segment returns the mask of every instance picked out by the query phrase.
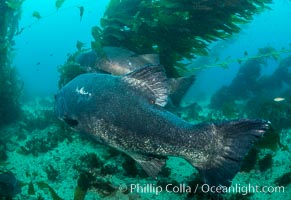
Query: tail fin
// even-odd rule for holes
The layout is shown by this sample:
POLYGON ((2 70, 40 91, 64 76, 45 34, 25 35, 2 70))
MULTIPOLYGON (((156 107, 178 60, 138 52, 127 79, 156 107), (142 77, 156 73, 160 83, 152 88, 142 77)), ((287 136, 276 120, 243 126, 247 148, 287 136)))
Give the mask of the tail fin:
POLYGON ((263 135, 270 126, 270 122, 261 120, 253 120, 244 119, 204 125, 196 125, 196 131, 203 134, 209 143, 202 151, 203 157, 205 158, 197 160, 188 158, 188 161, 199 170, 204 182, 212 186, 216 186, 220 185, 227 186, 231 185, 231 181, 239 170, 242 161, 245 156, 254 143, 263 135))

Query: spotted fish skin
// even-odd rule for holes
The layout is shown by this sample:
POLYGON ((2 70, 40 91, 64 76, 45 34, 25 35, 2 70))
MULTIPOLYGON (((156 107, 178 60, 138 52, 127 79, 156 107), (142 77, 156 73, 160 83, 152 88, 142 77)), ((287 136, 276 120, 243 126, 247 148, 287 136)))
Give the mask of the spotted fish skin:
POLYGON ((56 103, 55 110, 58 118, 71 125, 73 129, 89 136, 97 141, 121 151, 135 159, 151 177, 156 177, 164 164, 168 156, 182 157, 199 170, 204 181, 211 185, 230 185, 231 180, 239 170, 242 160, 252 146, 266 131, 269 127, 269 121, 244 119, 215 123, 205 123, 194 125, 185 121, 163 108, 166 104, 169 91, 162 66, 147 66, 123 76, 116 76, 104 74, 91 73, 80 75, 63 87, 56 96, 56 103))

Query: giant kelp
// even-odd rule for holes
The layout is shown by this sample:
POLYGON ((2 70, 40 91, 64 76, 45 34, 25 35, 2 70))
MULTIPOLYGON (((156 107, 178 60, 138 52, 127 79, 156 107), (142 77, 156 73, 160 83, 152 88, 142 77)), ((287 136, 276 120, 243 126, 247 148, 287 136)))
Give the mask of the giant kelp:
POLYGON ((291 73, 290 69, 291 61, 291 55, 279 61, 279 65, 274 72, 270 75, 266 75, 257 80, 255 90, 253 90, 253 96, 247 102, 246 106, 248 107, 247 112, 248 116, 253 117, 259 117, 263 118, 268 119, 272 122, 274 127, 280 130, 283 128, 291 128, 291 101, 290 103, 291 95, 291 73), (283 98, 283 101, 276 102, 275 97, 279 97, 283 98))
MULTIPOLYGON (((261 54, 265 55, 266 51, 275 52, 269 47, 260 50, 256 58, 246 61, 240 68, 237 74, 229 86, 224 86, 215 93, 212 97, 210 107, 217 110, 223 110, 227 105, 231 105, 234 110, 237 109, 237 112, 241 112, 242 114, 251 118, 262 118, 270 120, 275 128, 279 130, 283 128, 290 128, 291 110, 290 98, 291 84, 291 72, 290 74, 291 54, 285 58, 280 60, 279 65, 271 75, 263 75, 261 71, 263 66, 267 66, 268 57, 260 57, 261 54), (280 97, 284 99, 279 102, 275 101, 276 97, 280 97)), ((271 56, 274 54, 270 54, 269 58, 276 59, 278 58, 271 56)))
MULTIPOLYGON (((109 46, 120 47, 139 54, 157 53, 160 58, 160 63, 165 66, 168 77, 174 77, 185 76, 184 72, 195 71, 195 69, 186 68, 187 64, 198 55, 206 55, 208 44, 219 39, 226 39, 234 33, 240 32, 239 25, 247 22, 252 19, 252 15, 261 12, 271 0, 252 0, 254 1, 240 0, 236 1, 224 0, 213 1, 207 0, 199 0, 194 2, 189 0, 178 1, 172 0, 149 1, 131 0, 126 0, 122 1, 116 0, 111 0, 104 15, 100 21, 101 27, 96 26, 92 27, 92 35, 94 39, 91 43, 91 48, 97 52, 102 52, 102 47, 109 46)), ((59 67, 59 71, 61 74, 59 85, 61 87, 77 75, 84 73, 76 63, 72 63, 73 59, 68 59, 67 63, 59 67)), ((218 65, 223 68, 226 64, 218 65)))
POLYGON ((16 119, 20 112, 19 99, 21 88, 21 83, 18 78, 15 68, 11 67, 12 55, 12 51, 13 35, 17 32, 18 26, 18 21, 20 14, 20 7, 23 0, 8 0, 10 1, 1 0, 0 3, 1 18, 0 19, 0 103, 0 125, 11 122, 16 119))
MULTIPOLYGON (((224 86, 215 93, 211 98, 211 102, 210 107, 218 110, 230 104, 234 107, 236 101, 240 101, 247 100, 254 96, 258 96, 259 92, 263 97, 263 93, 266 89, 269 90, 271 84, 267 85, 267 82, 262 79, 261 76, 262 67, 267 65, 268 59, 278 59, 271 53, 276 51, 271 47, 266 47, 258 50, 257 56, 244 62, 239 69, 239 70, 229 86, 224 86)), ((272 82, 273 85, 278 82, 272 82)))
POLYGON ((239 24, 247 22, 252 19, 252 16, 266 8, 266 4, 271 3, 271 0, 238 0, 234 1, 228 0, 219 0, 215 1, 209 0, 199 0, 195 1, 185 0, 181 1, 173 0, 147 1, 132 0, 111 0, 109 5, 101 21, 101 28, 93 28, 92 33, 95 40, 92 44, 92 49, 102 46, 119 46, 141 54, 154 52, 160 54, 161 63, 165 66, 169 76, 180 76, 179 72, 185 65, 185 60, 191 60, 197 55, 206 55, 208 44, 219 39, 224 39, 240 31, 239 24))

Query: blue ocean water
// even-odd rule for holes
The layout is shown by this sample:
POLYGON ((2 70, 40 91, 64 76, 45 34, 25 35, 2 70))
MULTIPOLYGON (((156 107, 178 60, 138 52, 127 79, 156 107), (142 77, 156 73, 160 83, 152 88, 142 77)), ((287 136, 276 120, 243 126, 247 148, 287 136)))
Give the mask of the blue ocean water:
MULTIPOLYGON (((271 199, 290 199, 291 175, 290 155, 291 133, 291 108, 290 104, 291 94, 290 68, 291 34, 291 1, 279 0, 270 5, 270 9, 254 16, 249 23, 241 25, 241 31, 230 38, 209 44, 209 56, 199 56, 187 67, 189 71, 187 75, 195 75, 196 79, 184 98, 180 106, 166 108, 190 123, 210 122, 242 118, 263 118, 272 122, 272 128, 266 139, 256 147, 251 149, 242 168, 234 178, 232 183, 236 190, 227 194, 219 196, 213 195, 201 181, 197 170, 182 158, 170 157, 157 180, 147 176, 141 167, 135 164, 133 160, 124 154, 83 137, 65 125, 64 121, 73 126, 77 124, 76 120, 69 117, 70 111, 62 112, 67 106, 63 96, 55 101, 54 96, 59 90, 58 84, 60 77, 58 67, 64 65, 69 57, 76 52, 78 40, 84 44, 84 48, 90 48, 93 38, 91 32, 93 26, 100 26, 100 19, 102 18, 110 0, 66 0, 58 10, 53 0, 25 0, 22 5, 22 11, 18 27, 24 31, 14 37, 13 63, 24 85, 20 100, 22 115, 16 122, 0 128, 0 183, 6 183, 17 190, 11 192, 14 199, 84 199, 88 200, 99 199, 271 199), (279 59, 258 58, 258 49, 272 47, 271 52, 279 59), (251 188, 257 186, 261 188, 266 185, 269 192, 254 192, 251 188), (80 20, 80 7, 84 7, 84 14, 80 20), (21 181, 21 193, 19 194, 20 183, 16 183, 16 179, 21 181), (279 187, 284 187, 284 191, 276 191, 279 187), (14 174, 6 175, 6 170, 14 174), (280 67, 284 70, 277 72, 280 67), (226 61, 227 65, 220 65, 226 61), (262 62, 258 67, 257 62, 262 62), (243 81, 247 84, 239 84, 243 81), (253 84, 254 79, 257 84, 253 84)), ((89 96, 93 95, 82 87, 77 87, 76 93, 89 96)), ((0 198, 9 191, 0 184, 0 198)), ((233 133, 238 133, 239 126, 233 133)), ((264 132, 260 129, 256 134, 264 132)))
POLYGON ((79 1, 77 0, 65 1, 60 10, 56 10, 54 1, 47 0, 39 2, 39 1, 28 0, 23 2, 22 12, 22 16, 19 23, 19 27, 24 29, 23 33, 15 37, 15 44, 16 54, 14 59, 14 63, 17 68, 20 75, 25 83, 24 86, 24 94, 27 98, 37 96, 52 96, 57 92, 59 75, 57 71, 57 65, 63 65, 68 56, 76 51, 76 44, 78 40, 85 43, 87 48, 90 48, 90 44, 92 40, 91 30, 92 26, 100 25, 100 19, 103 15, 108 1, 99 1, 89 0, 79 1), (39 21, 31 15, 35 11, 39 12, 42 17, 39 21), (84 6, 84 15, 80 22, 79 6, 84 6))

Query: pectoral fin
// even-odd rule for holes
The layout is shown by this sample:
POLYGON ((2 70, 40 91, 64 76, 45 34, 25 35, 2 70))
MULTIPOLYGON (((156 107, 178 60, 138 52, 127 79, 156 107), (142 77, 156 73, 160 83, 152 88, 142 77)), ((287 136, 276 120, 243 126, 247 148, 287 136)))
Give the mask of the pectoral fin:
POLYGON ((159 158, 148 156, 137 154, 127 154, 130 156, 143 168, 148 175, 154 178, 156 178, 159 173, 164 165, 166 161, 166 158, 159 158))

